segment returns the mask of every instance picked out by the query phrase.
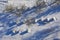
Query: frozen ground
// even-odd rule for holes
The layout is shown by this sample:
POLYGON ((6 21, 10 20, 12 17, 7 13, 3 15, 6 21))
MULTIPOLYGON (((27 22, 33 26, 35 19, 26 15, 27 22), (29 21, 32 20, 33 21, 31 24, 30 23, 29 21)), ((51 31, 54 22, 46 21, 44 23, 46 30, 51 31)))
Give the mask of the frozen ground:
MULTIPOLYGON (((50 3, 53 3, 55 0, 53 0, 54 1, 50 0, 49 2, 48 0, 44 0, 46 2, 46 4, 48 7, 46 7, 38 11, 37 10, 35 10, 35 8, 32 8, 33 7, 36 6, 36 0, 8 0, 8 4, 7 3, 3 3, 4 5, 0 4, 0 10, 2 11, 0 12, 0 25, 1 27, 0 27, 0 31, 2 31, 2 32, 0 32, 1 35, 0 35, 0 40, 60 40, 60 7, 54 7, 51 5, 51 7, 49 6, 48 5, 50 5, 50 3), (14 14, 10 14, 9 13, 8 14, 6 13, 5 15, 4 13, 1 12, 4 10, 6 5, 10 5, 10 4, 13 5, 15 7, 21 8, 21 6, 25 5, 25 8, 27 8, 27 9, 30 8, 31 9, 24 13, 26 13, 21 16, 21 17, 18 17, 15 15, 14 14), (52 17, 55 17, 56 18, 56 20, 52 22, 46 24, 41 26, 39 26, 39 24, 36 22, 37 23, 31 24, 31 25, 27 25, 27 23, 25 22, 27 19, 35 18, 36 21, 37 19, 41 19, 43 20, 47 18, 52 18, 52 17), (9 29, 9 30, 12 30, 13 33, 15 33, 16 31, 19 31, 20 32, 14 35, 13 34, 11 35, 10 33, 9 35, 6 35, 6 33, 9 33, 7 32, 8 30, 5 29, 9 29), (28 33, 25 34, 24 35, 20 35, 21 32, 28 30, 28 33), (21 22, 20 19, 21 19, 21 17, 23 18, 24 17, 24 19, 21 20, 23 21, 24 23, 23 22, 21 26, 18 24, 19 23, 21 22), (41 16, 40 15, 39 16, 36 15, 41 14, 41 16), (16 18, 18 22, 16 23, 16 18), (12 24, 9 24, 9 22, 12 23, 12 24), (12 26, 12 24, 16 24, 12 26), (36 13, 35 11, 37 11, 36 13), (42 12, 40 13, 40 11, 42 12), (31 15, 30 13, 32 13, 31 15), (47 5, 47 4, 49 4, 47 5), (27 14, 27 13, 29 13, 27 14), (11 26, 9 27, 9 26, 11 26), (46 2, 47 1, 47 2, 46 2), (51 2, 52 1, 52 2, 51 2), (1 5, 2 5, 2 6, 1 5), (32 8, 32 9, 31 8, 32 8), (42 11, 41 10, 42 10, 42 11), (29 15, 28 14, 29 14, 29 15), (18 26, 19 25, 19 26, 18 26), (3 29, 3 30, 2 30, 3 29)), ((7 0, 6 0, 7 1, 7 0)), ((39 8, 40 9, 40 8, 39 8)), ((12 12, 11 13, 12 13, 12 12)))

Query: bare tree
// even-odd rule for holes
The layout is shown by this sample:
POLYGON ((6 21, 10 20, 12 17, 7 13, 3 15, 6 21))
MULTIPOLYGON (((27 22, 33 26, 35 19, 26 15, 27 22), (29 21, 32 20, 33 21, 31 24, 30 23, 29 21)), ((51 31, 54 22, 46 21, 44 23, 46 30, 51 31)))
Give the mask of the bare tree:
POLYGON ((35 19, 33 18, 29 19, 28 18, 26 22, 25 22, 28 26, 35 23, 35 19))
POLYGON ((56 0, 57 5, 60 5, 60 0, 56 0))
POLYGON ((7 5, 5 9, 5 11, 9 12, 13 10, 14 10, 14 9, 13 5, 7 5))
POLYGON ((18 16, 21 16, 23 11, 25 10, 25 6, 23 5, 22 7, 18 9, 17 7, 16 9, 16 13, 14 13, 18 16))
POLYGON ((45 7, 46 5, 47 4, 43 1, 37 0, 36 4, 38 7, 38 5, 42 7, 45 7))

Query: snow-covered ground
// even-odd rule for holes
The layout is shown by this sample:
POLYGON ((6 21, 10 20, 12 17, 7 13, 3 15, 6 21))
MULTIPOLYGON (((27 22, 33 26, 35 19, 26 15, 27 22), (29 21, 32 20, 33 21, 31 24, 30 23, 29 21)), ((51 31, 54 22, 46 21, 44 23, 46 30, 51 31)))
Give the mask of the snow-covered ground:
MULTIPOLYGON (((10 35, 5 35, 1 38, 1 40, 25 40, 25 39, 29 39, 30 40, 29 37, 30 37, 39 31, 41 31, 45 29, 49 29, 55 26, 59 26, 60 27, 60 12, 57 12, 51 15, 43 16, 41 18, 43 19, 45 19, 45 18, 52 18, 52 17, 55 17, 56 19, 55 21, 46 24, 46 25, 43 25, 43 26, 38 26, 38 24, 36 23, 31 25, 23 24, 24 25, 18 26, 12 29, 13 33, 15 33, 16 31, 19 31, 19 33, 13 36, 11 36, 11 34, 10 35), (20 35, 20 33, 28 29, 28 33, 25 34, 23 35, 20 35)), ((32 8, 33 6, 36 6, 36 2, 37 0, 8 0, 8 4, 7 5, 10 5, 10 4, 16 7, 21 8, 22 6, 25 6, 26 8, 32 8)), ((44 38, 44 40, 53 40, 54 38, 59 38, 60 39, 60 35, 59 34, 60 34, 60 32, 57 32, 50 35, 49 36, 44 38), (54 37, 56 35, 56 37, 54 37)), ((44 0, 45 2, 47 2, 47 5, 49 3, 49 4, 56 0, 53 0, 53 1, 51 0, 49 1, 48 0, 44 0), (52 1, 52 2, 51 1, 52 1)), ((34 14, 32 14, 32 18, 34 14)), ((1 5, 0 5, 0 8, 1 8, 1 5)), ((31 15, 29 15, 29 18, 31 15)), ((0 25, 2 25, 1 23, 0 25)), ((2 30, 2 28, 0 28, 2 30)), ((47 9, 44 9, 47 10, 47 9)), ((16 26, 16 25, 13 25, 16 26)), ((4 7, 3 8, 4 9, 4 7)), ((31 40, 33 40, 31 39, 31 40)), ((1 10, 1 9, 0 9, 1 10)), ((39 13, 39 12, 38 12, 39 13)), ((40 18, 39 18, 40 19, 40 18)), ((19 23, 19 22, 18 22, 19 23)))
POLYGON ((25 6, 30 8, 36 5, 36 1, 38 0, 9 0, 8 3, 8 5, 11 4, 18 7, 19 8, 24 5, 25 6))

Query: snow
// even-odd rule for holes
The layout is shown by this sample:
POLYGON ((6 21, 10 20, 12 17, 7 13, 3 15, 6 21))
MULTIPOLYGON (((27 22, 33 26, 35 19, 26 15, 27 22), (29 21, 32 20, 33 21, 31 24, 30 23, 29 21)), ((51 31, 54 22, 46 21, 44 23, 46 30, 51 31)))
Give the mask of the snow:
MULTIPOLYGON (((60 26, 60 12, 56 12, 55 14, 52 14, 52 15, 43 16, 41 18, 35 20, 35 22, 37 22, 37 20, 41 19, 44 20, 45 18, 48 18, 48 20, 53 17, 55 20, 54 22, 48 23, 49 24, 43 25, 43 26, 38 26, 38 24, 36 23, 36 24, 29 25, 29 26, 25 24, 22 25, 20 26, 15 25, 13 27, 15 27, 15 28, 12 29, 15 34, 16 31, 19 31, 19 33, 17 35, 11 36, 11 35, 5 35, 3 37, 1 40, 22 40, 22 39, 27 38, 33 35, 34 33, 36 33, 37 31, 40 31, 45 29, 48 29, 48 28, 54 27, 55 25, 59 25, 60 26), (19 34, 20 33, 26 30, 26 29, 28 29, 28 33, 22 36, 22 35, 19 34), (16 27, 17 26, 17 27, 16 27)), ((16 7, 21 8, 24 5, 27 9, 28 7, 31 8, 36 5, 36 0, 8 0, 8 4, 7 5, 10 5, 10 4, 16 7)), ((44 0, 47 4, 49 4, 56 0, 54 0, 53 1, 52 0, 44 0), (52 2, 51 1, 52 1, 52 2)), ((58 38, 60 38, 60 35, 58 31, 58 35, 57 36, 58 38)), ((55 34, 54 35, 52 34, 53 35, 45 38, 49 38, 55 35, 55 34)), ((3 29, 3 27, 0 28, 1 31, 3 29)), ((31 17, 33 17, 34 14, 33 13, 31 17)), ((2 23, 0 23, 0 25, 2 25, 2 23)), ((13 16, 13 15, 10 15, 13 16)), ((29 15, 30 18, 30 15, 29 15)), ((1 5, 0 5, 1 6, 1 5)), ((0 9, 1 10, 1 9, 0 9)), ((45 9, 44 9, 45 10, 45 9)), ((11 18, 12 18, 12 17, 11 18)), ((17 18, 18 19, 18 18, 17 18)), ((19 22, 18 22, 19 23, 19 22)), ((46 39, 47 40, 47 39, 46 39)), ((49 40, 50 40, 50 39, 49 40)))
POLYGON ((36 5, 36 0, 31 0, 33 1, 29 0, 28 1, 26 0, 9 0, 8 2, 8 6, 10 4, 18 7, 18 8, 24 5, 25 6, 30 8, 36 5))

